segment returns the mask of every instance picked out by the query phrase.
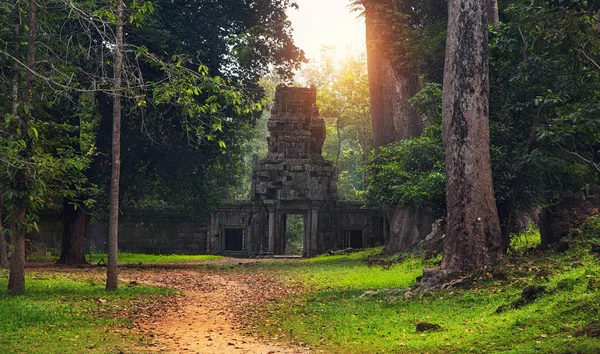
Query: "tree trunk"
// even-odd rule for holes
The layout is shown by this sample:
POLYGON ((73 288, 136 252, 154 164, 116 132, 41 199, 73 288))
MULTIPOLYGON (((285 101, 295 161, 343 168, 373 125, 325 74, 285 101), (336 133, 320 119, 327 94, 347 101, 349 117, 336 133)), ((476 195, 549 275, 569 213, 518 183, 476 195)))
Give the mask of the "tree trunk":
POLYGON ((108 257, 106 290, 116 290, 118 286, 118 227, 120 172, 120 141, 121 119, 121 89, 122 77, 123 55, 123 24, 124 0, 117 0, 116 10, 117 16, 116 43, 114 69, 113 123, 112 140, 112 162, 110 199, 111 199, 109 214, 108 257))
POLYGON ((383 30, 381 22, 377 17, 377 13, 375 8, 365 4, 366 43, 367 49, 367 59, 372 119, 373 141, 376 150, 380 147, 396 140, 396 131, 394 126, 393 103, 394 96, 389 84, 391 69, 391 63, 385 58, 385 45, 382 36, 383 30))
POLYGON ((7 254, 6 233, 3 224, 3 199, 0 192, 0 268, 6 268, 9 266, 9 262, 7 254))
MULTIPOLYGON (((7 231, 3 226, 3 198, 0 193, 0 267, 5 268, 9 266, 8 253, 6 239, 7 231)), ((12 74, 11 114, 16 117, 18 113, 19 93, 19 65, 16 61, 13 63, 12 74)), ((15 16, 15 24, 13 29, 13 33, 15 40, 14 55, 17 56, 20 48, 19 42, 19 38, 21 25, 19 16, 15 16)))
POLYGON ((389 24, 390 20, 387 16, 387 10, 394 10, 395 8, 392 1, 385 1, 384 9, 373 5, 365 4, 367 58, 373 134, 373 142, 376 150, 382 146, 401 139, 413 138, 420 135, 423 131, 423 125, 419 116, 410 106, 408 102, 421 88, 421 84, 418 72, 418 68, 412 67, 409 62, 389 50, 393 43, 387 43, 394 37, 386 34, 394 24, 389 24))
POLYGON ((396 140, 410 139, 419 136, 423 133, 424 127, 421 119, 417 112, 410 107, 409 101, 413 96, 419 92, 422 86, 418 71, 414 68, 403 65, 395 67, 394 83, 395 101, 394 114, 394 118, 396 130, 396 140))
POLYGON ((416 246, 430 234, 432 230, 432 226, 436 219, 432 211, 428 210, 412 209, 404 209, 386 208, 388 211, 385 216, 389 221, 389 239, 386 243, 385 247, 387 251, 394 252, 401 252, 411 250, 416 246))
POLYGON ((446 191, 447 213, 447 224, 443 260, 441 268, 447 273, 452 274, 457 272, 478 270, 489 264, 503 263, 501 231, 493 192, 489 146, 488 97, 489 90, 488 63, 487 0, 449 0, 449 13, 443 95, 443 132, 446 162, 447 186, 446 191))
POLYGON ((362 159, 361 164, 362 171, 361 186, 361 190, 366 191, 367 177, 367 166, 369 159, 369 154, 370 152, 368 141, 367 127, 364 121, 362 125, 361 148, 361 155, 362 159))
MULTIPOLYGON (((365 3, 367 53, 373 136, 373 143, 376 150, 382 146, 401 139, 409 139, 420 135, 423 131, 423 124, 418 114, 409 106, 409 100, 422 88, 417 68, 412 67, 407 61, 390 51, 392 43, 388 43, 394 36, 384 35, 393 25, 400 26, 402 24, 390 24, 386 12, 395 9, 392 1, 386 1, 383 9, 365 3)), ((430 228, 419 224, 421 220, 430 219, 420 210, 391 209, 394 214, 389 216, 389 225, 397 225, 389 230, 389 236, 386 240, 386 250, 394 252, 407 250, 413 246, 413 241, 426 237, 430 228), (394 222, 402 220, 400 224, 394 222), (423 230, 424 234, 418 231, 423 230)))
MULTIPOLYGON (((16 198, 12 205, 11 212, 13 223, 11 227, 11 240, 14 248, 11 260, 8 287, 8 292, 12 294, 23 294, 25 290, 25 264, 26 214, 27 206, 26 204, 27 196, 23 196, 16 198)), ((35 0, 30 0, 27 47, 27 68, 25 71, 25 88, 22 101, 25 106, 31 106, 31 98, 33 86, 33 71, 35 67, 35 62, 37 15, 37 5, 35 0)), ((27 146, 22 155, 24 158, 28 158, 32 151, 31 140, 27 138, 29 127, 29 113, 25 112, 22 118, 22 123, 21 132, 22 138, 26 139, 27 146)), ((20 189, 21 187, 28 196, 27 189, 29 187, 29 173, 27 168, 22 168, 17 171, 16 179, 20 189)))
POLYGON ((57 264, 72 265, 86 264, 88 263, 85 258, 85 238, 87 222, 87 214, 81 206, 76 208, 74 204, 65 199, 63 203, 63 232, 61 246, 61 254, 57 264))
POLYGON ((25 290, 25 215, 26 207, 19 202, 16 202, 11 212, 13 218, 15 218, 11 228, 11 239, 13 247, 13 251, 11 257, 8 286, 8 291, 10 294, 19 295, 23 294, 25 290))
POLYGON ((498 0, 489 0, 488 5, 488 23, 493 25, 495 28, 499 27, 500 21, 499 22, 499 17, 498 0))

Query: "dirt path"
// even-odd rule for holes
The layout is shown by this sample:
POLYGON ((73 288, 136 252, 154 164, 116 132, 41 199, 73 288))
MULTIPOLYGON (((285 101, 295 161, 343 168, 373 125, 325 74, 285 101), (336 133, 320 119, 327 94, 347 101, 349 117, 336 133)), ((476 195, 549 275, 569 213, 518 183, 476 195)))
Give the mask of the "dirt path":
POLYGON ((183 295, 176 297, 173 304, 161 306, 149 317, 139 320, 137 324, 150 344, 144 346, 146 350, 171 353, 259 353, 263 354, 286 353, 313 353, 310 348, 282 344, 276 338, 257 338, 246 335, 243 318, 252 314, 256 306, 267 301, 272 301, 297 289, 283 287, 276 282, 272 276, 260 271, 246 271, 233 274, 208 270, 155 268, 157 269, 129 269, 121 271, 120 277, 124 280, 171 287, 181 291, 183 295))

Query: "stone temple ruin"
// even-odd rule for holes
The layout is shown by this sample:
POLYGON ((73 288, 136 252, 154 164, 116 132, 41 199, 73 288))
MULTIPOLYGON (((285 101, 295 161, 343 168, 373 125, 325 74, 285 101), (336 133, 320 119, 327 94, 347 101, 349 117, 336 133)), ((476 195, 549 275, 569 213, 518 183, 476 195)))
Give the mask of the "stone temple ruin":
MULTIPOLYGON (((289 220, 295 220, 294 228, 302 225, 302 255, 308 257, 331 250, 367 247, 383 243, 383 217, 379 208, 365 209, 362 204, 338 200, 334 169, 331 163, 323 159, 321 152, 326 133, 324 120, 318 117, 315 88, 277 87, 276 98, 268 125, 268 156, 263 160, 253 162, 253 175, 250 200, 226 201, 212 216, 208 224, 194 220, 165 216, 159 210, 155 213, 126 210, 121 218, 119 229, 119 246, 122 251, 131 252, 156 253, 219 254, 246 257, 265 257, 286 254, 286 232, 289 220)), ((42 218, 41 232, 37 236, 37 241, 53 246, 59 241, 62 234, 62 221, 60 217, 49 215, 42 218)), ((89 226, 87 238, 93 248, 99 250, 106 250, 107 225, 106 221, 96 221, 89 226)), ((295 239, 293 247, 297 250, 299 241, 295 239)))
POLYGON ((322 157, 322 147, 326 136, 325 123, 318 115, 315 89, 279 86, 268 124, 268 155, 264 160, 253 163, 253 172, 250 201, 228 201, 212 215, 207 231, 207 253, 246 256, 268 256, 284 254, 286 249, 286 220, 289 215, 301 215, 303 219, 303 256, 308 257, 331 250, 351 247, 360 248, 382 243, 382 217, 379 208, 365 209, 361 203, 338 201, 334 167, 322 157))

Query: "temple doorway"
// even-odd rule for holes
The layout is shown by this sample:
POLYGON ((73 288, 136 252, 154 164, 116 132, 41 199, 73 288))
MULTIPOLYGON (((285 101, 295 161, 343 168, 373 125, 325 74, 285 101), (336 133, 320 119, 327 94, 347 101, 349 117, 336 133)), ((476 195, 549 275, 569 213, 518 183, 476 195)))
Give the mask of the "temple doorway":
POLYGON ((303 255, 305 231, 304 227, 305 225, 303 214, 283 214, 283 221, 284 226, 283 235, 283 254, 291 256, 299 256, 303 255))

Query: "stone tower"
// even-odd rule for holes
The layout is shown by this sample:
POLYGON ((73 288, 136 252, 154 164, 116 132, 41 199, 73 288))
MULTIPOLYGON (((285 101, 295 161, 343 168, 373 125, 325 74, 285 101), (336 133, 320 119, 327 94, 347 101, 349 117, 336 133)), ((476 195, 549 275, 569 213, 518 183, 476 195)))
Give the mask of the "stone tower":
POLYGON ((325 123, 323 119, 318 116, 318 110, 316 106, 316 89, 312 88, 278 86, 275 101, 268 124, 268 154, 266 159, 254 165, 252 192, 252 200, 303 201, 317 201, 332 202, 337 200, 337 191, 334 170, 332 163, 323 159, 322 154, 322 147, 326 136, 325 123))
POLYGON ((250 201, 230 201, 221 206, 212 216, 208 231, 208 252, 216 254, 264 256, 282 255, 286 253, 286 231, 288 215, 301 215, 303 220, 302 255, 308 257, 331 250, 349 247, 358 248, 379 243, 381 233, 380 210, 368 210, 360 203, 338 201, 334 169, 331 162, 324 160, 321 154, 326 132, 324 119, 319 118, 316 103, 316 89, 278 86, 274 104, 268 124, 268 156, 260 162, 254 162, 250 201))
POLYGON ((277 87, 275 101, 268 124, 268 155, 264 160, 254 164, 251 194, 252 201, 256 204, 264 206, 269 215, 261 220, 268 220, 267 238, 262 240, 262 247, 266 254, 282 254, 285 249, 285 227, 287 214, 302 214, 304 222, 303 252, 305 256, 313 255, 328 247, 327 240, 331 240, 335 227, 335 204, 337 200, 337 192, 334 169, 332 163, 323 159, 321 152, 326 133, 324 120, 318 116, 315 88, 286 87, 281 85, 277 87))

